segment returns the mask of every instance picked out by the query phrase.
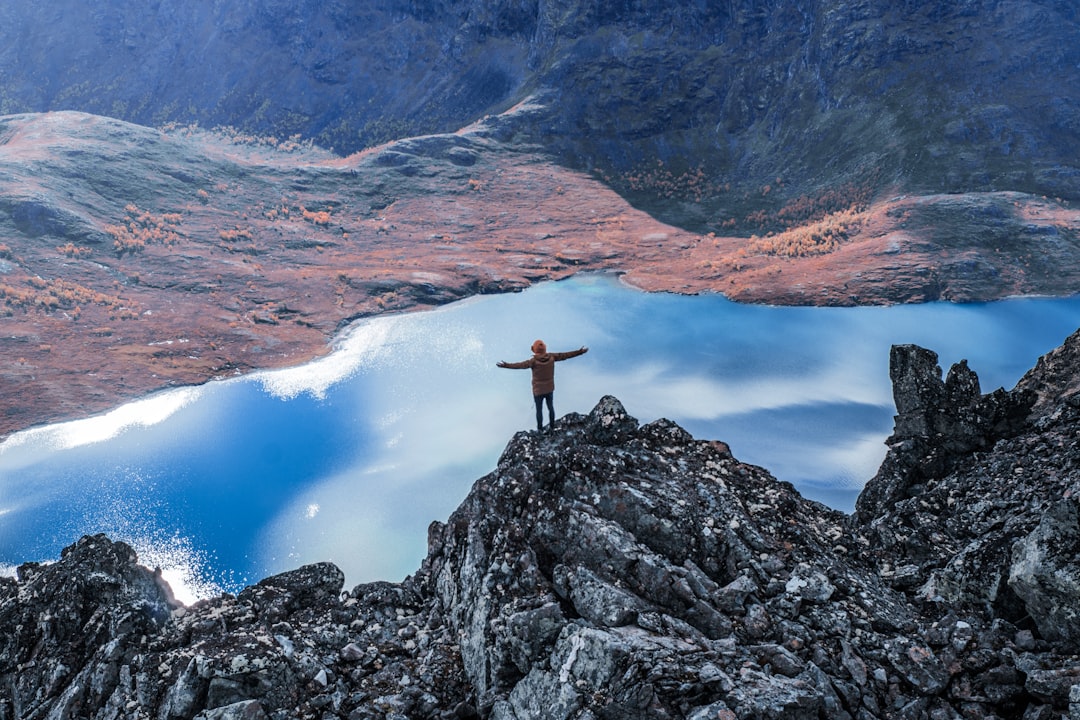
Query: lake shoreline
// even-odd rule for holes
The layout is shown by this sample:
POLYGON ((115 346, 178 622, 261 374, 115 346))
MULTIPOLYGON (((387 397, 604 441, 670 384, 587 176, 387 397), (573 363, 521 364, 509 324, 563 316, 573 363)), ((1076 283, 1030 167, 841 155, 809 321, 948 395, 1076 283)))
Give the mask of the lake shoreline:
POLYGON ((613 272, 643 292, 717 293, 736 302, 790 306, 862 306, 948 301, 982 301, 1026 294, 1068 295, 1080 288, 1080 249, 1070 240, 1080 234, 1080 211, 1053 200, 1013 191, 916 195, 883 192, 838 231, 824 219, 772 232, 761 226, 731 228, 732 235, 693 232, 650 216, 597 177, 561 166, 540 148, 503 143, 483 122, 459 133, 396 141, 346 158, 241 149, 214 133, 167 133, 81 112, 8 117, 11 136, 4 145, 0 190, 21 198, 25 186, 41 188, 24 210, 64 219, 53 226, 26 230, 0 214, 0 283, 4 329, 0 341, 0 436, 51 422, 92 415, 160 389, 300 364, 330 351, 337 333, 355 319, 437 307, 468 297, 514 291, 584 273, 613 272), (103 196, 90 183, 104 166, 117 185, 103 196), (993 243, 979 218, 993 218, 993 243))
MULTIPOLYGON (((287 355, 264 355, 260 357, 248 357, 249 362, 229 368, 225 373, 210 374, 186 383, 170 381, 160 382, 152 375, 141 377, 134 373, 125 376, 123 384, 108 389, 91 382, 92 378, 74 378, 72 373, 56 367, 55 377, 33 378, 39 383, 48 387, 44 394, 68 397, 70 401, 60 403, 59 407, 47 410, 43 407, 40 413, 24 412, 15 421, 10 414, 0 420, 0 445, 15 434, 51 425, 101 416, 125 404, 150 398, 162 393, 185 388, 197 388, 217 381, 248 376, 260 372, 299 367, 331 354, 357 324, 374 319, 407 315, 418 312, 436 312, 449 306, 494 294, 519 293, 537 285, 549 282, 563 282, 573 278, 614 277, 620 285, 641 293, 686 296, 715 295, 738 304, 771 307, 836 307, 832 305, 801 305, 763 300, 752 302, 731 298, 720 290, 700 289, 692 291, 661 287, 637 277, 630 271, 619 269, 599 269, 539 279, 527 285, 497 292, 479 292, 464 295, 439 305, 426 305, 416 302, 404 307, 364 315, 341 323, 338 329, 322 337, 320 342, 306 340, 294 344, 287 355), (72 390, 84 383, 93 386, 87 397, 72 390)), ((970 302, 993 302, 1016 299, 1065 299, 1073 295, 1037 294, 1004 294, 1000 297, 970 302)), ((895 304, 887 302, 857 304, 850 307, 880 307, 895 304)), ((897 304, 920 305, 935 300, 897 304)), ((56 359, 62 360, 66 355, 61 352, 56 359)), ((948 301, 962 306, 970 303, 948 301)))

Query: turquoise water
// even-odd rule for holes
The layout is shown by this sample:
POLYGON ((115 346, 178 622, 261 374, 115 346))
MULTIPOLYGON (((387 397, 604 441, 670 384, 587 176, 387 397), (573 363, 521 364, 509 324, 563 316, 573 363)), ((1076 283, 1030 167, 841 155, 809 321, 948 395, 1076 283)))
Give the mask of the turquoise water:
POLYGON ((614 394, 642 422, 671 417, 700 438, 725 440, 739 459, 761 465, 808 496, 847 511, 884 454, 894 414, 887 368, 890 344, 915 342, 939 352, 943 368, 966 357, 987 390, 1012 386, 1037 358, 1080 326, 1080 299, 1014 299, 991 304, 902 306, 886 308, 786 308, 737 305, 717 296, 690 297, 636 292, 604 276, 541 285, 519 294, 476 298, 432 312, 373 319, 352 327, 332 355, 304 366, 155 395, 102 416, 16 434, 0 445, 0 563, 55 559, 61 548, 88 532, 103 532, 132 543, 146 563, 160 565, 188 598, 239 586, 307 562, 333 560, 345 570, 349 584, 375 579, 399 580, 417 568, 425 552, 427 524, 454 511, 475 479, 490 471, 513 432, 534 426, 528 372, 498 369, 495 362, 526 359, 532 340, 542 337, 553 351, 589 346, 590 353, 557 366, 556 413, 587 412, 604 394, 614 394))

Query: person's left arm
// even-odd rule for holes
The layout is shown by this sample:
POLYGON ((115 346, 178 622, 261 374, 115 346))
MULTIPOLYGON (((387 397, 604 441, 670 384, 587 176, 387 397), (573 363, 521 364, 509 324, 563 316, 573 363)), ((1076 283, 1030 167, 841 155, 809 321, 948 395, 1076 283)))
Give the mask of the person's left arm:
POLYGON ((588 351, 588 347, 583 346, 577 350, 558 353, 550 353, 555 361, 559 361, 576 357, 584 354, 588 351))

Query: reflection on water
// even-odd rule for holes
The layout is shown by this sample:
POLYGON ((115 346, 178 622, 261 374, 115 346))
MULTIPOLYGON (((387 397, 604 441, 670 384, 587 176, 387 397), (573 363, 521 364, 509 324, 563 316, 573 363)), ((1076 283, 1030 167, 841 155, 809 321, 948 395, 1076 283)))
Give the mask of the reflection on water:
POLYGON ((51 558, 84 533, 101 532, 132 542, 146 563, 159 565, 193 597, 231 589, 304 563, 331 559, 345 570, 348 582, 400 578, 417 568, 424 553, 428 522, 445 518, 463 499, 473 481, 490 470, 511 435, 534 424, 528 373, 497 369, 496 360, 524 360, 534 339, 543 338, 554 351, 589 345, 591 352, 557 367, 556 413, 587 412, 603 394, 615 394, 642 422, 669 416, 699 437, 725 440, 739 459, 765 466, 808 496, 849 511, 860 487, 881 462, 893 412, 887 365, 890 344, 915 342, 938 351, 943 367, 966 357, 987 390, 1012 385, 1039 355, 1057 345, 1080 323, 1080 299, 1029 299, 965 306, 939 304, 885 308, 784 308, 736 305, 716 296, 688 297, 637 293, 608 278, 592 277, 542 285, 516 295, 477 298, 433 312, 364 321, 342 338, 335 353, 302 367, 156 395, 99 417, 20 433, 0 444, 0 565, 51 558))

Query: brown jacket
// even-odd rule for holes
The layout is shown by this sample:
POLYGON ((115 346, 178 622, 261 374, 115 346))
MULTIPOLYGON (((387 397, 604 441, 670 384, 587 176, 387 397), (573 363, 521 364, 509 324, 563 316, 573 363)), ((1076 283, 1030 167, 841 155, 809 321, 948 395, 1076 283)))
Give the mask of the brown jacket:
POLYGON ((553 392, 555 387, 554 380, 555 362, 579 356, 587 352, 587 348, 582 348, 577 350, 559 353, 551 352, 536 354, 528 360, 512 363, 499 363, 500 367, 512 369, 521 369, 530 368, 532 372, 532 388, 534 397, 553 392))

